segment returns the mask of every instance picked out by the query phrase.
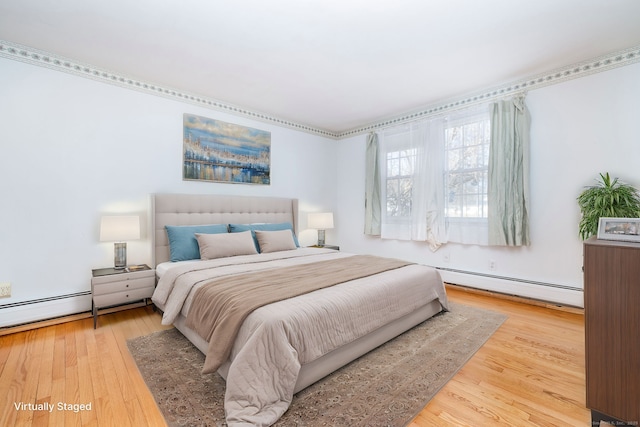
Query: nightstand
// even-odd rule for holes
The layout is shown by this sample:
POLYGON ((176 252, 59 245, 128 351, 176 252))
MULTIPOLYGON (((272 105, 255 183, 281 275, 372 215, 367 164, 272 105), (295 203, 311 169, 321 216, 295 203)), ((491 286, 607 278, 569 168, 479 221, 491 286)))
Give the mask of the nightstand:
POLYGON ((321 248, 337 250, 339 251, 340 249, 340 247, 336 245, 326 245, 322 246, 314 245, 309 247, 316 248, 321 248))
POLYGON ((92 287, 92 311, 95 330, 97 323, 98 309, 120 305, 128 304, 139 301, 145 301, 151 297, 155 288, 155 271, 146 265, 138 265, 136 266, 130 266, 124 269, 106 268, 92 270, 91 289, 92 287))

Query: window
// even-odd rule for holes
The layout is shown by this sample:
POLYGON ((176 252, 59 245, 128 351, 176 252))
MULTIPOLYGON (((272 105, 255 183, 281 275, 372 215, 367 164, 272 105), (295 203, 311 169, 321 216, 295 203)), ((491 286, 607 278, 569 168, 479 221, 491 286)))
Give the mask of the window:
POLYGON ((392 218, 409 218, 411 214, 412 197, 414 176, 416 157, 416 149, 410 148, 410 149, 388 152, 386 156, 386 216, 392 218))
POLYGON ((527 183, 530 118, 522 95, 511 99, 482 104, 450 113, 448 117, 433 117, 386 129, 377 136, 379 154, 375 170, 380 176, 379 186, 381 200, 380 237, 386 239, 425 241, 433 251, 446 242, 480 245, 499 245, 520 246, 529 244, 529 196, 527 183), (498 120, 493 124, 499 131, 491 136, 491 116, 498 120))
POLYGON ((442 116, 414 122, 385 130, 380 136, 380 159, 382 209, 381 238, 427 241, 433 249, 447 241, 472 244, 487 244, 488 228, 488 167, 490 140, 490 123, 487 104, 455 112, 446 117, 442 116))
POLYGON ((444 132, 445 152, 445 169, 444 174, 445 196, 445 217, 450 218, 487 218, 488 202, 487 193, 490 132, 490 123, 487 113, 450 121, 445 126, 444 132))

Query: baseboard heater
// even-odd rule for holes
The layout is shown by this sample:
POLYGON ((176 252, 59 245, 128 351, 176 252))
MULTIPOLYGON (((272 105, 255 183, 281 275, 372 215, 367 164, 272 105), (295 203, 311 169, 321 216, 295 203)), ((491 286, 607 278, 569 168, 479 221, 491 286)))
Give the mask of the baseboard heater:
POLYGON ((0 327, 11 327, 44 320, 85 312, 91 310, 91 291, 84 291, 74 293, 30 300, 10 303, 0 305, 0 327))
POLYGON ((445 282, 512 295, 544 301, 552 303, 572 306, 582 308, 584 305, 583 289, 579 287, 504 276, 448 268, 436 267, 445 282))

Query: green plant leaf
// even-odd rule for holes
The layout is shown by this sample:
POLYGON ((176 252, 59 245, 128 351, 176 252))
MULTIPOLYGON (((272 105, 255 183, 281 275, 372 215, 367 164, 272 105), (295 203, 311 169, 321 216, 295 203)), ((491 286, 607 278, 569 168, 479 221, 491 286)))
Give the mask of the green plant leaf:
POLYGON ((598 224, 601 217, 608 217, 627 218, 640 217, 640 193, 631 185, 620 182, 617 177, 612 180, 609 173, 599 173, 600 180, 596 180, 596 185, 587 188, 581 193, 577 199, 581 214, 581 218, 579 224, 579 234, 582 239, 586 239, 597 233, 598 224))

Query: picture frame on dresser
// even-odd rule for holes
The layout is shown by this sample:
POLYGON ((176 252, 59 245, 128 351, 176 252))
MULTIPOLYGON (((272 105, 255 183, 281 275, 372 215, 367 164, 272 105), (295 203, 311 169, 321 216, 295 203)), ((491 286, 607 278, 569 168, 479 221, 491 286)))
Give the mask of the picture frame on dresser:
POLYGON ((640 243, 640 218, 615 218, 603 217, 599 219, 598 228, 597 239, 604 240, 610 240, 634 242, 640 243))

